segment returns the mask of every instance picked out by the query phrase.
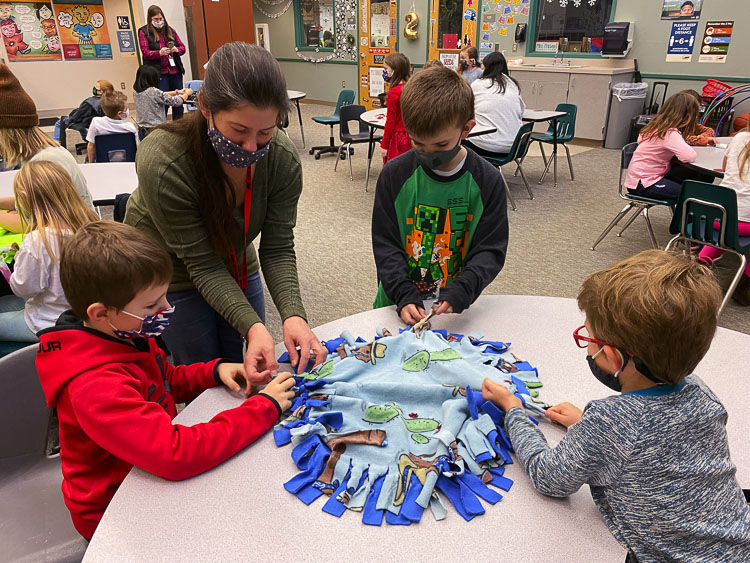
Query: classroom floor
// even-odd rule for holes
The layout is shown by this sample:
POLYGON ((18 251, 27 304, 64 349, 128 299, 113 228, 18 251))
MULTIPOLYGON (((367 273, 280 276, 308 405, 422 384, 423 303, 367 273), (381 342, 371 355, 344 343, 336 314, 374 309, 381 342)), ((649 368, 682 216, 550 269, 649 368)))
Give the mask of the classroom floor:
MULTIPOLYGON (((486 294, 542 295, 575 298, 581 282, 587 275, 651 247, 644 223, 640 217, 619 239, 614 229, 593 253, 590 246, 624 204, 617 196, 620 151, 571 145, 576 181, 571 181, 563 151, 558 163, 558 186, 554 187, 550 173, 542 186, 537 183, 543 168, 538 150, 535 146, 524 164, 535 198, 530 200, 520 177, 514 178, 512 165, 504 169, 518 208, 517 212, 509 209, 510 235, 506 264, 498 276, 485 290, 486 294)), ((303 191, 298 209, 298 220, 295 234, 301 290, 310 325, 315 326, 371 308, 376 289, 376 273, 371 247, 370 220, 377 177, 382 166, 378 157, 374 157, 368 193, 364 191, 367 145, 357 145, 352 160, 354 180, 350 181, 347 161, 340 161, 337 173, 333 171, 335 155, 324 155, 317 161, 307 151, 312 145, 328 145, 329 127, 312 122, 312 116, 331 115, 333 107, 301 103, 307 148, 302 143, 296 111, 290 117, 289 135, 299 150, 303 166, 303 191)), ((720 320, 720 326, 750 334, 750 311, 730 301, 720 320)), ((651 218, 658 241, 663 247, 670 238, 668 229, 671 216, 666 208, 652 210, 651 218)), ((724 289, 740 263, 737 258, 728 254, 716 264, 716 273, 724 289)), ((267 326, 278 343, 281 339, 281 322, 267 293, 267 326)), ((511 339, 513 319, 498 318, 498 333, 511 339)), ((394 316, 393 329, 400 324, 394 316)))

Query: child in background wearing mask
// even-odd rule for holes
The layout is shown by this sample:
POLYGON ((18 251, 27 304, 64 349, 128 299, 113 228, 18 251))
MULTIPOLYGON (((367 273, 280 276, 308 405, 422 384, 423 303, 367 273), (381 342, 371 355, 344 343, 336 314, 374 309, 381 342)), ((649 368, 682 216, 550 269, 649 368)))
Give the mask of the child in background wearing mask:
POLYGON ((404 323, 413 324, 425 317, 423 300, 438 298, 437 313, 459 313, 470 306, 504 266, 508 239, 506 187, 496 168, 461 144, 474 126, 474 95, 469 84, 456 73, 445 67, 435 67, 417 73, 403 87, 401 99, 402 117, 414 149, 386 163, 378 179, 372 219, 372 242, 379 286, 373 307, 396 305, 398 314, 404 323))
POLYGON ((15 206, 19 213, 25 236, 15 257, 15 266, 9 282, 13 295, 0 296, 0 341, 37 342, 36 332, 53 326, 60 314, 69 307, 61 286, 59 268, 60 250, 64 241, 87 223, 99 219, 96 215, 81 199, 69 175, 62 166, 49 161, 32 161, 24 165, 14 178, 14 188, 15 206))
POLYGON ((459 74, 470 84, 482 76, 483 71, 479 62, 479 56, 476 47, 470 46, 461 50, 459 57, 459 74))
POLYGON ((590 402, 583 411, 566 402, 547 409, 546 417, 569 428, 566 435, 553 449, 521 407, 521 401, 502 386, 485 379, 482 395, 505 411, 504 427, 525 471, 539 493, 564 498, 588 484, 594 501, 613 535, 629 552, 626 562, 669 561, 750 561, 750 511, 737 480, 730 456, 726 429, 727 411, 706 384, 693 372, 709 348, 717 326, 716 314, 723 295, 709 269, 684 256, 651 249, 587 277, 579 293, 577 303, 586 316, 585 324, 572 333, 578 347, 587 349, 587 360, 594 377, 618 394, 590 402))
POLYGON ((409 59, 401 53, 393 53, 385 57, 383 75, 384 81, 390 85, 388 92, 386 105, 387 109, 386 121, 381 146, 382 155, 384 163, 412 149, 410 140, 403 123, 400 100, 403 86, 408 80, 411 74, 411 69, 409 59))
POLYGON ((92 95, 81 102, 78 108, 72 111, 66 118, 66 128, 78 131, 83 139, 85 139, 92 120, 96 117, 103 117, 104 114, 101 108, 101 96, 106 92, 114 92, 114 87, 112 83, 106 80, 98 80, 92 87, 92 95))
POLYGON ((260 392, 245 400, 237 396, 237 407, 220 413, 208 422, 191 426, 173 425, 177 403, 193 400, 205 389, 223 384, 237 393, 246 375, 242 364, 223 363, 220 359, 200 364, 171 366, 154 339, 167 328, 173 309, 165 297, 172 273, 172 263, 166 251, 154 240, 129 225, 100 220, 82 227, 63 248, 60 270, 62 285, 71 308, 60 317, 56 327, 39 332, 40 343, 35 364, 48 405, 58 410, 64 498, 77 531, 90 540, 111 498, 134 465, 168 480, 187 479, 219 465, 265 433, 291 404, 293 380, 290 373, 280 374, 260 392))
POLYGON ((105 117, 95 117, 91 122, 86 139, 88 143, 87 150, 88 158, 88 162, 92 163, 95 162, 95 140, 96 136, 118 133, 133 133, 137 145, 138 141, 137 130, 135 124, 128 120, 129 116, 129 109, 127 106, 127 97, 122 92, 116 91, 103 93, 101 100, 101 107, 105 117))

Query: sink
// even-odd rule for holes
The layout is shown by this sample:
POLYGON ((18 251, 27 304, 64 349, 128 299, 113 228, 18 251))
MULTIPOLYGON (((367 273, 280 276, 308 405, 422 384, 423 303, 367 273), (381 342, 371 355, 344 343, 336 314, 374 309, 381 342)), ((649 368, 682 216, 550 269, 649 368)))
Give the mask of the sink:
POLYGON ((585 65, 578 65, 556 64, 524 64, 520 65, 526 67, 547 68, 558 68, 562 69, 579 68, 585 68, 585 65))

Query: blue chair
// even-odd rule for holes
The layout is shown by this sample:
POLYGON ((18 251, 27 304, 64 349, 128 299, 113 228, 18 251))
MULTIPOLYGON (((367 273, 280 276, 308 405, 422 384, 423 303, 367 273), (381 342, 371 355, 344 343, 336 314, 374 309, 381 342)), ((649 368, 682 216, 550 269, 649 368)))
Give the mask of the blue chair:
POLYGON ((504 155, 499 154, 495 157, 484 156, 483 158, 497 167, 503 177, 508 197, 514 212, 517 208, 507 181, 502 171, 502 166, 514 162, 517 166, 517 171, 520 171, 523 180, 531 200, 534 198, 533 194, 522 167, 522 162, 526 155, 531 142, 533 127, 534 123, 524 123, 518 131, 509 153, 504 155))
POLYGON ((97 135, 94 140, 95 148, 95 158, 97 163, 112 162, 134 162, 137 148, 135 135, 131 133, 112 133, 114 134, 97 135))
POLYGON ((49 436, 56 436, 52 410, 47 407, 35 366, 37 344, 33 344, 0 359, 0 409, 3 427, 0 433, 0 496, 3 506, 0 516, 3 561, 36 561, 79 562, 84 555, 87 544, 74 528, 61 491, 62 475, 60 457, 51 452, 49 436))
POLYGON ((737 194, 732 188, 690 180, 686 180, 683 185, 670 226, 670 233, 677 235, 667 243, 666 250, 670 250, 680 241, 687 241, 716 248, 736 254, 740 259, 740 265, 716 314, 720 316, 744 274, 747 263, 747 254, 750 250, 750 236, 739 236, 738 227, 737 194))
POLYGON ((556 110, 562 112, 566 112, 567 115, 552 121, 549 126, 547 132, 540 134, 532 134, 532 142, 538 142, 543 158, 546 163, 544 171, 538 183, 542 184, 554 159, 554 179, 556 185, 557 181, 556 172, 557 168, 557 148, 555 145, 555 127, 557 128, 556 145, 561 145, 565 148, 571 177, 574 181, 574 176, 571 157, 567 143, 573 139, 575 134, 575 125, 577 114, 577 106, 573 104, 564 104, 557 104, 556 110), (544 143, 553 144, 553 152, 549 160, 546 159, 543 146, 544 143))
POLYGON ((325 124, 330 126, 330 144, 327 146, 319 146, 313 147, 309 150, 309 154, 314 155, 315 160, 319 160, 321 154, 330 153, 338 153, 340 148, 335 145, 334 130, 334 126, 339 123, 340 119, 339 115, 341 107, 345 105, 350 105, 354 103, 355 97, 355 91, 346 89, 340 92, 334 112, 331 116, 317 116, 312 118, 316 123, 325 124))
POLYGON ((671 209, 677 201, 673 200, 661 200, 633 194, 624 187, 624 179, 638 143, 631 143, 622 147, 618 196, 627 202, 625 206, 603 231, 591 248, 593 252, 596 247, 619 222, 625 216, 632 211, 634 212, 618 235, 620 238, 623 233, 634 221, 640 214, 644 217, 653 248, 659 248, 648 213, 650 208, 656 206, 667 206, 671 209))
MULTIPOLYGON (((352 166, 350 150, 352 144, 365 143, 370 143, 370 138, 369 125, 359 118, 367 109, 361 105, 345 105, 340 108, 340 135, 341 145, 338 151, 338 156, 334 168, 335 172, 340 159, 347 158, 349 162, 350 174, 350 180, 353 180, 352 166), (356 121, 358 124, 358 132, 352 132, 349 127, 350 121, 356 121)), ((379 142, 383 138, 379 136, 373 138, 373 142, 379 142)), ((368 163, 368 170, 371 160, 369 158, 368 163)))
MULTIPOLYGON (((193 90, 193 96, 196 96, 202 85, 203 81, 201 80, 193 80, 185 83, 185 87, 193 90)), ((186 112, 196 111, 198 108, 197 102, 191 102, 185 102, 183 105, 186 112)))

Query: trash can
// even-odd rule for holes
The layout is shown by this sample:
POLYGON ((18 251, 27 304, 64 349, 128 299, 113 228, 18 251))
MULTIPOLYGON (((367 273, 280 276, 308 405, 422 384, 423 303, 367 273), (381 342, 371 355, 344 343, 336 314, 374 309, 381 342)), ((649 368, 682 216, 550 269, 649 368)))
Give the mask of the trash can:
POLYGON ((620 149, 628 143, 629 137, 631 120, 637 115, 643 112, 647 92, 649 87, 647 83, 619 83, 612 86, 610 107, 607 124, 604 148, 620 149))

